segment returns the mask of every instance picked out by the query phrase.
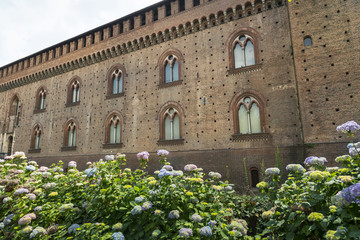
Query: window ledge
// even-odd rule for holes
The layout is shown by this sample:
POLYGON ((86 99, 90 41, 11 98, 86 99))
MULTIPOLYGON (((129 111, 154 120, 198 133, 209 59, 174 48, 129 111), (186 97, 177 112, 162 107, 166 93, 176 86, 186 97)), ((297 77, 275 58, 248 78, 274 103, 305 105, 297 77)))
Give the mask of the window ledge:
POLYGON ((61 150, 62 151, 76 151, 77 147, 75 146, 71 147, 65 146, 66 147, 62 147, 61 150))
POLYGON ((46 111, 45 107, 44 109, 34 109, 33 114, 35 114, 42 113, 46 111))
POLYGON ((121 148, 123 147, 123 143, 105 143, 104 145, 103 143, 103 148, 106 149, 110 149, 121 148))
POLYGON ((39 149, 37 149, 32 148, 28 150, 28 153, 40 153, 41 151, 40 147, 39 149))
POLYGON ((122 93, 114 94, 109 94, 104 98, 107 99, 111 99, 115 98, 122 97, 124 96, 124 92, 120 92, 122 93))
POLYGON ((78 102, 70 102, 65 105, 67 107, 71 107, 75 106, 80 105, 80 101, 78 102))
POLYGON ((249 141, 267 141, 271 140, 271 135, 269 133, 265 133, 247 134, 238 134, 240 133, 232 135, 232 141, 248 142, 249 141))
POLYGON ((179 145, 183 145, 184 143, 184 139, 177 139, 175 140, 159 140, 157 143, 158 145, 165 146, 179 145))
POLYGON ((184 80, 177 80, 179 81, 175 81, 167 83, 162 83, 158 85, 159 89, 170 87, 177 86, 177 85, 181 85, 183 81, 184 80))
POLYGON ((240 68, 232 69, 228 70, 228 74, 230 75, 234 75, 242 73, 257 71, 261 70, 262 66, 262 63, 259 63, 254 65, 242 67, 240 68))

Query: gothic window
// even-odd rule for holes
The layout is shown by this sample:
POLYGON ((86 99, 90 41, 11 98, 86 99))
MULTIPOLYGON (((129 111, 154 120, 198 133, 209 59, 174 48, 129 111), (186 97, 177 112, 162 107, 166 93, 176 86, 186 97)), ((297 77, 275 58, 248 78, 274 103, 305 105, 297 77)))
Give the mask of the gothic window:
POLYGON ((109 143, 112 144, 120 143, 121 141, 121 127, 120 118, 116 115, 115 115, 110 119, 109 126, 109 143))
POLYGON ((67 123, 65 130, 64 145, 66 147, 76 147, 77 128, 75 121, 71 120, 67 123))
POLYGON ((234 42, 234 58, 235 68, 239 68, 247 66, 254 65, 255 63, 255 55, 253 41, 250 36, 246 35, 242 35, 238 37, 237 37, 234 42))
POLYGON ((70 81, 68 85, 67 103, 69 105, 77 105, 79 102, 80 104, 80 95, 81 81, 79 77, 75 76, 70 81))
POLYGON ((239 133, 242 134, 246 134, 261 133, 261 125, 260 112, 259 105, 255 98, 254 98, 250 96, 246 96, 240 100, 238 104, 239 108, 238 111, 239 129, 239 133))
POLYGON ((46 90, 42 88, 39 92, 38 96, 39 100, 39 103, 38 108, 41 110, 45 109, 46 105, 46 90))
POLYGON ((171 82, 178 81, 179 79, 179 69, 177 57, 172 55, 169 55, 165 60, 165 68, 164 72, 165 78, 165 83, 169 83, 171 82))
POLYGON ((312 43, 312 38, 310 36, 306 36, 304 39, 304 46, 307 47, 305 46, 310 46, 314 43, 312 43))
POLYGON ((18 116, 19 112, 19 99, 16 95, 13 99, 12 104, 11 102, 10 112, 10 116, 18 116))
POLYGON ((169 142, 181 144, 183 143, 183 135, 182 131, 183 123, 184 116, 182 108, 175 102, 170 102, 172 103, 168 103, 162 107, 162 109, 159 114, 160 126, 160 143, 171 143, 169 142))
POLYGON ((33 129, 33 132, 31 142, 31 149, 34 149, 39 150, 40 148, 41 137, 42 133, 41 127, 38 123, 33 129))
POLYGON ((121 64, 116 64, 109 69, 107 75, 108 87, 108 91, 107 98, 110 98, 123 96, 124 90, 124 78, 126 74, 125 69, 121 64))
POLYGON ((158 64, 160 72, 160 85, 164 85, 164 84, 168 85, 181 84, 182 74, 182 70, 181 72, 183 59, 181 52, 175 49, 169 49, 162 54, 159 59, 158 64))

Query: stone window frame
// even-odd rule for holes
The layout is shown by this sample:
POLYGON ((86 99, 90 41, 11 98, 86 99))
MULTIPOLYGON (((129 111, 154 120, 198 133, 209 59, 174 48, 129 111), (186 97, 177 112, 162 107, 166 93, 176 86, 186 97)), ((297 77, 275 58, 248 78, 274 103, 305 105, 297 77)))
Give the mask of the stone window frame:
POLYGON ((229 37, 226 42, 227 49, 229 60, 229 68, 228 73, 230 74, 234 74, 255 70, 261 68, 262 62, 261 64, 260 57, 259 44, 262 39, 261 38, 260 34, 254 29, 248 27, 246 28, 242 28, 238 29, 231 33, 229 37), (247 35, 252 41, 252 43, 254 48, 254 52, 255 64, 253 65, 237 68, 235 68, 234 52, 235 44, 236 46, 236 41, 234 40, 243 35, 247 35))
POLYGON ((166 103, 165 103, 161 108, 158 115, 159 125, 159 136, 158 145, 183 145, 184 143, 184 121, 185 117, 183 108, 176 102, 170 101, 166 103), (165 140, 165 119, 167 115, 166 112, 171 108, 172 108, 177 112, 179 119, 179 130, 180 138, 178 139, 169 140, 165 140))
POLYGON ((232 99, 230 103, 230 110, 232 115, 233 123, 233 130, 232 141, 267 141, 271 138, 270 133, 266 132, 265 113, 266 102, 263 96, 257 92, 253 90, 247 90, 239 93, 235 95, 232 99), (260 115, 261 133, 241 134, 239 128, 240 128, 239 123, 239 118, 238 113, 240 106, 239 102, 246 97, 253 97, 257 101, 259 109, 260 115))
POLYGON ((120 112, 116 111, 112 111, 106 118, 104 125, 105 127, 105 137, 103 147, 104 149, 121 148, 123 147, 123 136, 124 130, 123 128, 124 124, 124 120, 123 116, 120 112), (120 143, 110 143, 110 127, 111 121, 114 116, 116 116, 119 118, 120 128, 120 143))
POLYGON ((82 86, 82 81, 80 77, 76 76, 73 76, 68 83, 67 88, 67 101, 66 107, 77 106, 75 105, 80 105, 80 99, 81 95, 80 93, 82 86), (78 85, 79 91, 79 97, 78 101, 73 102, 73 88, 74 84, 78 85), (78 81, 77 82, 77 83, 74 82, 78 81))
POLYGON ((158 64, 157 65, 159 69, 159 83, 158 87, 160 88, 164 88, 179 85, 181 85, 183 81, 183 69, 184 59, 182 54, 179 50, 174 48, 170 48, 163 52, 160 56, 158 60, 158 64), (167 60, 167 58, 171 55, 172 55, 177 59, 178 63, 179 80, 167 83, 165 83, 165 67, 167 60))
POLYGON ((107 73, 106 77, 108 86, 107 88, 107 92, 106 99, 108 99, 120 97, 124 96, 125 92, 125 79, 127 76, 125 67, 121 64, 118 63, 110 67, 107 73), (113 91, 113 81, 112 76, 114 72, 114 71, 118 70, 121 72, 122 76, 122 91, 123 92, 114 94, 113 91))
POLYGON ((65 124, 63 129, 64 133, 63 146, 61 149, 63 151, 74 151, 77 149, 79 136, 79 125, 76 119, 74 118, 70 118, 65 124), (76 130, 76 139, 75 146, 68 146, 68 135, 70 124, 74 124, 74 126, 76 130))
POLYGON ((31 135, 30 148, 28 151, 30 153, 40 153, 41 151, 41 146, 40 148, 41 142, 41 138, 43 135, 43 128, 41 124, 40 123, 36 123, 33 127, 31 131, 31 135), (40 147, 36 148, 36 137, 39 133, 40 137, 40 141, 39 146, 40 147))
POLYGON ((35 99, 36 99, 35 104, 35 108, 33 113, 35 114, 39 113, 47 111, 46 110, 46 99, 48 95, 48 91, 46 87, 44 86, 40 86, 36 92, 35 99), (45 104, 44 108, 41 108, 41 98, 42 92, 43 90, 43 95, 45 95, 45 104))

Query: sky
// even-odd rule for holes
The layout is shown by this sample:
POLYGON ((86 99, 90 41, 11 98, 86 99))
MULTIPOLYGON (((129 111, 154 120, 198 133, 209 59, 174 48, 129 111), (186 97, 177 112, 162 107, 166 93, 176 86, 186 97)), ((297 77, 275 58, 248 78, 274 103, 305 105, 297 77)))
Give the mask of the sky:
POLYGON ((160 1, 161 0, 62 0, 0 0, 0 67, 8 64, 42 50, 63 41, 122 17, 160 1))

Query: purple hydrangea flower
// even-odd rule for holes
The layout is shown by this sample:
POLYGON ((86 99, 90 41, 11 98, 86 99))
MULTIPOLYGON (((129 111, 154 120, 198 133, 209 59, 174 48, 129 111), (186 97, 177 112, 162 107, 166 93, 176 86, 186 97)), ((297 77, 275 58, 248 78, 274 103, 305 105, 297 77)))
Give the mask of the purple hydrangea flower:
POLYGON ((32 193, 30 193, 26 195, 27 198, 31 200, 35 200, 36 199, 36 195, 32 193))
POLYGON ((24 171, 22 170, 17 170, 13 173, 18 174, 24 173, 24 171))
POLYGON ((178 219, 180 216, 180 214, 178 210, 173 210, 169 213, 168 218, 171 219, 178 219))
POLYGON ((33 211, 38 212, 42 211, 42 206, 38 206, 33 209, 35 210, 33 211))
POLYGON ((181 228, 179 231, 179 236, 186 238, 188 238, 192 236, 193 234, 193 233, 192 229, 188 228, 181 228))
POLYGON ((337 126, 337 128, 336 128, 338 132, 348 133, 355 132, 359 130, 360 130, 360 125, 359 125, 354 121, 349 121, 341 125, 337 126))
POLYGON ((187 164, 186 166, 185 164, 184 171, 190 172, 188 171, 193 171, 197 169, 197 166, 193 164, 187 164))
POLYGON ((21 225, 25 225, 30 224, 32 219, 31 218, 27 216, 23 216, 23 217, 19 219, 18 224, 21 225))
POLYGON ((12 198, 11 197, 7 197, 3 199, 3 202, 4 204, 12 200, 12 198))
POLYGON ((212 231, 210 227, 208 226, 204 226, 206 227, 202 227, 200 230, 200 234, 204 236, 212 236, 212 231))
POLYGON ((153 204, 149 201, 145 201, 147 202, 144 202, 142 206, 142 210, 147 210, 151 208, 153 204))
POLYGON ((145 160, 149 158, 149 153, 146 151, 144 151, 137 154, 137 156, 138 160, 143 159, 145 160))
POLYGON ((168 171, 173 171, 173 167, 170 165, 164 165, 162 169, 164 169, 168 171))
POLYGON ((229 191, 233 190, 232 186, 226 186, 224 189, 227 191, 229 191))
POLYGON ((360 149, 356 148, 349 148, 349 155, 354 156, 356 156, 358 153, 360 149))
POLYGON ((136 206, 131 210, 131 214, 133 215, 140 214, 142 211, 142 207, 137 205, 138 206, 136 206))
POLYGON ((46 172, 50 169, 48 167, 42 166, 38 169, 38 172, 46 172))
POLYGON ((24 188, 20 188, 18 189, 14 192, 14 196, 20 195, 21 194, 25 194, 29 193, 29 190, 24 188))
POLYGON ((115 158, 115 156, 113 155, 106 155, 105 158, 106 161, 113 161, 115 158))
POLYGON ((202 221, 202 217, 198 214, 193 214, 191 217, 191 219, 195 222, 201 222, 202 221))
POLYGON ((166 150, 160 149, 162 150, 158 150, 157 153, 158 157, 159 156, 165 157, 170 153, 166 150))
POLYGON ((140 196, 135 198, 135 202, 138 203, 142 202, 146 199, 145 198, 140 196))
POLYGON ((77 163, 75 161, 71 161, 68 163, 68 167, 76 168, 77 167, 77 163))
POLYGON ((269 168, 265 170, 265 175, 268 176, 275 176, 280 174, 280 169, 278 168, 269 168))
POLYGON ((337 194, 331 197, 331 203, 338 207, 348 206, 350 204, 342 197, 342 193, 340 190, 337 194))
POLYGON ((352 203, 353 202, 359 204, 360 204, 360 200, 358 198, 360 195, 360 183, 357 183, 349 187, 342 190, 341 193, 342 198, 346 200, 348 203, 352 203))
POLYGON ((215 220, 210 220, 208 223, 209 226, 214 227, 217 223, 217 221, 215 220))
POLYGON ((305 165, 314 166, 324 165, 325 162, 329 162, 324 157, 320 157, 310 156, 311 157, 307 157, 304 162, 305 165))
POLYGON ((183 175, 183 171, 179 170, 178 171, 174 171, 174 175, 177 176, 182 176, 183 175))

